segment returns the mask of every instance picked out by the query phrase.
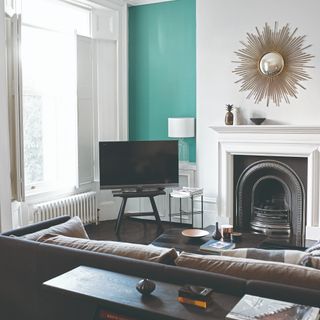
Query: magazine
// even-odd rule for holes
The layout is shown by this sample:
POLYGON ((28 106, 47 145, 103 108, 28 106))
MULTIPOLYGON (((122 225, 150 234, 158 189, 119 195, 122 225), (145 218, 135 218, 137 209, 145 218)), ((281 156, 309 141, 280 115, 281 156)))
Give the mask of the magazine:
POLYGON ((214 253, 235 248, 235 244, 234 243, 222 241, 212 239, 200 246, 200 250, 214 253))
POLYGON ((243 320, 284 320, 288 319, 303 320, 319 320, 319 308, 291 303, 277 300, 271 299, 250 295, 245 295, 236 305, 230 312, 226 317, 226 319, 243 320))
POLYGON ((187 187, 183 187, 179 189, 174 189, 171 194, 172 196, 181 197, 188 197, 198 195, 202 195, 203 193, 203 188, 195 188, 187 187))

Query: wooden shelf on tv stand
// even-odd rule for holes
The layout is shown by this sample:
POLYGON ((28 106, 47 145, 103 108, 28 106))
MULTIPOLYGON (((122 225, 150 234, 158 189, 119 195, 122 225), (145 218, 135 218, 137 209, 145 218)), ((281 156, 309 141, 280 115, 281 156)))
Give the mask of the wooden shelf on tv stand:
POLYGON ((139 198, 137 197, 148 197, 152 196, 165 195, 166 193, 163 188, 156 188, 154 189, 126 189, 116 190, 112 191, 113 196, 116 197, 139 198))

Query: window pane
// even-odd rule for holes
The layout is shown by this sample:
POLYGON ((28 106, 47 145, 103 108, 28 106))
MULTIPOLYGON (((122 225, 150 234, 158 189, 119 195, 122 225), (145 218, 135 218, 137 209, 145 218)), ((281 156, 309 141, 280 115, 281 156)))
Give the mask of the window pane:
POLYGON ((22 20, 23 24, 35 25, 40 27, 62 32, 72 32, 76 31, 78 35, 90 37, 91 35, 91 10, 79 7, 56 0, 22 0, 22 20))
POLYGON ((24 152, 25 174, 25 181, 26 185, 43 181, 44 177, 43 158, 43 137, 42 126, 43 122, 42 119, 43 115, 42 110, 42 101, 41 96, 37 95, 23 95, 23 102, 24 108, 23 112, 24 122, 24 152))
POLYGON ((74 187, 76 183, 77 163, 77 137, 76 133, 77 117, 76 92, 76 60, 75 39, 74 35, 68 35, 27 26, 22 26, 22 52, 23 88, 24 144, 26 187, 26 192, 32 188, 34 192, 54 190, 64 187, 65 188, 74 187))

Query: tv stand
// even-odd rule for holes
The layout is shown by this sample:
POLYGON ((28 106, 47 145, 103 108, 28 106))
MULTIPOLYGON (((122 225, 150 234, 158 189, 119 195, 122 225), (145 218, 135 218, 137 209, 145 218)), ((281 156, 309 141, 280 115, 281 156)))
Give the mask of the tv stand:
POLYGON ((143 189, 141 190, 133 189, 132 188, 130 192, 127 188, 126 191, 122 190, 113 192, 113 197, 121 197, 122 199, 121 205, 119 211, 115 229, 117 236, 119 233, 121 224, 124 217, 147 216, 154 216, 158 225, 159 229, 163 230, 161 221, 157 207, 155 202, 154 197, 160 195, 165 195, 165 191, 163 189, 149 190, 143 189), (148 197, 150 201, 152 208, 153 212, 126 213, 125 212, 126 203, 129 198, 139 198, 141 197, 148 197))

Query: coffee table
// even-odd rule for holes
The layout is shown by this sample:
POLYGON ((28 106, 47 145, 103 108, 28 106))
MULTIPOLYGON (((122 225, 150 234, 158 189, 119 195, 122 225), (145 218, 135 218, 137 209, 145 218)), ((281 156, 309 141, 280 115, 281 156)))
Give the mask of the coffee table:
POLYGON ((50 291, 56 296, 60 296, 66 299, 77 299, 79 303, 90 304, 93 310, 96 309, 96 316, 94 319, 101 319, 162 320, 215 320, 224 319, 229 312, 237 303, 240 299, 240 297, 225 294, 216 292, 213 292, 214 303, 204 310, 193 306, 181 304, 177 300, 178 290, 185 283, 175 284, 153 280, 156 285, 156 289, 151 295, 143 296, 136 290, 136 285, 141 278, 100 269, 84 266, 80 266, 76 268, 43 283, 44 289, 50 291), (101 317, 98 315, 102 312, 101 317))
MULTIPOLYGON (((200 250, 200 246, 212 238, 211 234, 212 234, 215 229, 215 226, 211 225, 203 229, 208 231, 210 235, 199 238, 190 238, 186 237, 181 234, 182 230, 177 228, 167 230, 158 237, 152 242, 152 245, 162 247, 170 248, 174 248, 178 251, 184 251, 192 253, 203 254, 211 254, 200 250)), ((243 233, 242 241, 236 244, 236 248, 260 247, 261 245, 267 238, 265 235, 248 233, 243 233)))

